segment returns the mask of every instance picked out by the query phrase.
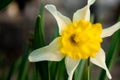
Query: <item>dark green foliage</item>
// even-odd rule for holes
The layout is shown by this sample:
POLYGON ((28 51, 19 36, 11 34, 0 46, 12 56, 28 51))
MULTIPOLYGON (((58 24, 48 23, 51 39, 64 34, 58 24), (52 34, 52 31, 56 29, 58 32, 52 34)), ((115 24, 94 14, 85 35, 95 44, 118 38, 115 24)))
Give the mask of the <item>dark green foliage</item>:
POLYGON ((0 10, 6 7, 9 3, 13 1, 14 0, 0 0, 0 10))

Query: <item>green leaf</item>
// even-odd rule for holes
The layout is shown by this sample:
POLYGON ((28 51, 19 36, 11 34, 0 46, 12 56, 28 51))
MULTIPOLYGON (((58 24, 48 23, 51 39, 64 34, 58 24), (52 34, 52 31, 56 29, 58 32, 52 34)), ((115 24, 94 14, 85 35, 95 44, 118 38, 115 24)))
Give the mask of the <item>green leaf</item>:
MULTIPOLYGON (((37 49, 41 47, 45 46, 44 35, 44 22, 43 24, 44 15, 43 14, 44 6, 45 5, 41 4, 40 9, 40 14, 37 18, 36 23, 34 37, 33 46, 33 50, 37 49)), ((49 77, 48 72, 48 61, 44 61, 40 62, 36 62, 35 64, 36 72, 34 72, 38 74, 34 74, 37 76, 35 76, 37 80, 39 80, 41 78, 43 80, 49 80, 49 79, 48 75, 49 77)))
POLYGON ((62 61, 58 62, 57 70, 56 71, 55 80, 67 80, 68 78, 67 72, 66 71, 64 59, 62 61))
POLYGON ((35 28, 34 35, 33 46, 33 50, 37 49, 41 47, 45 46, 45 41, 44 37, 45 39, 44 34, 44 6, 41 2, 40 7, 40 11, 38 16, 37 16, 35 28))
POLYGON ((45 44, 44 37, 44 33, 42 23, 43 25, 42 20, 42 18, 39 14, 36 20, 36 25, 35 29, 34 34, 33 46, 33 50, 37 49, 44 46, 45 44))
MULTIPOLYGON (((42 23, 42 19, 41 16, 38 16, 36 21, 35 34, 34 35, 33 49, 37 49, 39 48, 45 46, 45 41, 44 40, 43 26, 42 25, 43 23, 42 23)), ((48 62, 47 61, 43 61, 43 62, 36 62, 35 66, 36 65, 36 70, 38 71, 36 73, 39 73, 39 74, 37 74, 37 77, 41 76, 41 78, 42 80, 48 80, 48 62), (39 75, 40 74, 40 75, 39 75)), ((39 79, 39 78, 38 78, 39 79)))
POLYGON ((86 59, 88 60, 83 60, 81 64, 83 64, 79 67, 82 67, 80 73, 79 71, 79 75, 78 73, 76 77, 80 75, 81 77, 78 79, 76 80, 90 80, 90 69, 91 71, 90 64, 90 58, 86 59))
POLYGON ((76 70, 75 69, 74 80, 82 80, 84 69, 86 61, 87 60, 81 60, 76 70))
MULTIPOLYGON (((42 17, 44 16, 38 16, 36 22, 36 24, 34 36, 33 49, 37 49, 41 47, 45 46, 44 36, 43 29, 42 23, 43 25, 42 21, 42 17)), ((44 62, 37 62, 35 63, 36 67, 35 65, 36 69, 37 72, 35 72, 40 74, 37 74, 38 80, 41 75, 41 79, 44 80, 48 80, 48 62, 46 61, 42 61, 44 62)))
POLYGON ((57 80, 55 79, 57 72, 58 67, 57 69, 58 66, 58 62, 49 62, 49 74, 50 80, 57 80))
POLYGON ((68 76, 66 70, 64 62, 64 58, 62 61, 58 62, 50 62, 49 66, 49 70, 50 80, 67 80, 68 76))
POLYGON ((0 10, 4 8, 10 3, 14 0, 0 0, 0 10))
POLYGON ((29 64, 28 60, 29 50, 29 45, 30 47, 29 42, 26 46, 25 51, 23 55, 20 67, 18 76, 17 80, 26 80, 26 78, 28 74, 28 68, 29 64))
POLYGON ((11 80, 12 77, 14 73, 17 69, 19 69, 21 62, 21 58, 19 59, 14 61, 11 66, 7 77, 6 80, 11 80))

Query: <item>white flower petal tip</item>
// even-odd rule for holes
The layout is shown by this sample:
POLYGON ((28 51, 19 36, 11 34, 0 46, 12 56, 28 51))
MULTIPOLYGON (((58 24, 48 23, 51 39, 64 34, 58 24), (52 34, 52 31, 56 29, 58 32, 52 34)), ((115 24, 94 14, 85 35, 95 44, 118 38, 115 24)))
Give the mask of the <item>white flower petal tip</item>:
POLYGON ((95 3, 96 0, 88 0, 88 5, 93 5, 91 4, 95 3))
POLYGON ((109 79, 112 79, 111 75, 105 63, 105 53, 102 48, 101 48, 99 52, 97 54, 95 58, 90 58, 90 61, 94 64, 102 68, 106 71, 106 73, 109 79))
POLYGON ((56 12, 57 10, 55 6, 51 4, 47 5, 44 7, 48 10, 50 11, 48 12, 51 12, 55 14, 58 14, 56 12))
POLYGON ((65 59, 65 63, 68 75, 69 75, 68 80, 72 80, 72 79, 74 72, 78 65, 80 61, 81 60, 74 60, 67 56, 65 59))
POLYGON ((90 19, 90 8, 89 10, 90 6, 91 5, 96 1, 94 0, 88 0, 88 4, 84 7, 83 8, 76 11, 73 16, 73 22, 81 20, 84 20, 89 21, 90 19))
POLYGON ((52 42, 51 43, 51 44, 42 48, 37 49, 33 51, 32 52, 29 56, 28 58, 30 62, 34 62, 43 61, 59 61, 63 59, 64 57, 64 55, 59 52, 59 49, 60 45, 58 43, 59 38, 57 38, 52 42))
POLYGON ((114 35, 114 31, 115 33, 119 28, 120 30, 120 22, 117 23, 110 27, 109 28, 103 29, 101 36, 103 38, 111 36, 113 33, 114 35))
POLYGON ((30 62, 34 62, 32 59, 32 55, 30 54, 28 58, 28 59, 30 62))
POLYGON ((84 20, 89 21, 90 19, 90 13, 89 6, 85 6, 85 7, 76 11, 73 16, 73 22, 81 20, 84 20))
POLYGON ((44 50, 47 50, 47 47, 43 47, 45 48, 42 48, 35 50, 30 54, 28 59, 29 59, 30 62, 34 62, 43 61, 58 61, 62 60, 64 56, 62 55, 60 55, 62 54, 56 51, 55 52, 47 51, 44 50), (43 51, 45 52, 43 53, 42 54, 43 51))
POLYGON ((55 18, 58 24, 59 28, 59 32, 61 35, 61 31, 66 27, 67 27, 67 25, 71 23, 71 21, 68 17, 64 16, 58 11, 57 10, 55 6, 51 4, 46 5, 45 7, 55 18))
MULTIPOLYGON (((107 70, 106 73, 109 79, 112 79, 112 77, 109 71, 108 71, 108 69, 106 69, 107 70)), ((106 67, 107 68, 107 67, 106 67)))

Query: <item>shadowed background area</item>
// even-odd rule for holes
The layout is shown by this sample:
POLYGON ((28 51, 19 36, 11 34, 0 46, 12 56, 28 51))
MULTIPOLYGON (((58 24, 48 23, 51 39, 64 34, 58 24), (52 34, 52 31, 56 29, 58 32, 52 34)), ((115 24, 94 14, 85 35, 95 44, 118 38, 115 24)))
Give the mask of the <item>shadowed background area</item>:
MULTIPOLYGON (((1 75, 3 72, 3 67, 8 69, 12 62, 13 61, 20 57, 23 53, 24 47, 25 47, 25 43, 28 42, 29 39, 34 30, 36 18, 39 13, 40 6, 41 0, 15 0, 11 3, 5 8, 0 11, 0 61, 0 76, 3 76, 1 75)), ((112 25, 117 22, 118 18, 120 15, 120 0, 97 0, 93 6, 91 6, 91 13, 94 14, 95 21, 93 22, 102 22, 103 26, 103 28, 108 27, 112 25)), ((50 4, 54 4, 57 8, 62 14, 67 16, 71 18, 72 20, 72 16, 75 11, 83 7, 87 4, 86 1, 88 0, 42 0, 42 3, 44 3, 44 5, 50 3, 50 4)), ((46 44, 48 44, 51 40, 54 31, 57 26, 56 22, 53 16, 45 9, 44 12, 45 36, 46 44)), ((119 80, 120 78, 120 69, 119 71, 120 63, 120 59, 119 59, 116 64, 114 69, 112 70, 113 80, 119 80)), ((111 36, 110 38, 106 38, 103 43, 103 49, 107 52, 111 39, 111 36)), ((95 75, 95 73, 97 74, 99 70, 99 69, 97 66, 93 72, 95 75)), ((16 80, 14 76, 12 80, 16 80)), ((6 71, 8 72, 7 69, 6 71)))

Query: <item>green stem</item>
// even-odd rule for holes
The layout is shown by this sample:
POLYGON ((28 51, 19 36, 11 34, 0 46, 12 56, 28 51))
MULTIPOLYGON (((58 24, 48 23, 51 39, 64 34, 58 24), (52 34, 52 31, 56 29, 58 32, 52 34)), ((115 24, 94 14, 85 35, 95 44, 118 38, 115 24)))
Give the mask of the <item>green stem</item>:
POLYGON ((86 80, 90 80, 90 58, 88 58, 87 63, 87 77, 88 79, 86 80))
POLYGON ((85 66, 83 71, 81 80, 90 80, 90 58, 88 58, 85 62, 85 66))

